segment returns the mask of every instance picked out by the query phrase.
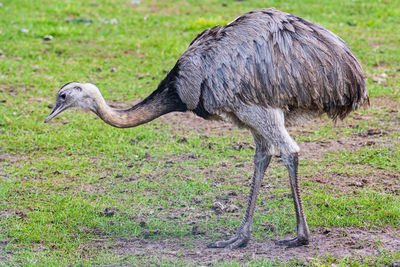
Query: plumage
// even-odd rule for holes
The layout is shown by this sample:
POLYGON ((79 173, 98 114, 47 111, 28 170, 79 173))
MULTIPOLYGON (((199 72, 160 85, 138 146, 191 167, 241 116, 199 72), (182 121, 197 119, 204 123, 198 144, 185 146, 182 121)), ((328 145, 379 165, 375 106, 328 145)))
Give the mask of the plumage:
POLYGON ((254 161, 254 173, 247 208, 236 235, 229 239, 215 242, 208 246, 215 248, 237 248, 246 245, 250 239, 253 216, 261 181, 274 153, 279 152, 283 162, 287 169, 295 208, 297 225, 297 237, 276 243, 290 247, 308 244, 310 235, 303 209, 297 175, 299 147, 286 130, 285 125, 295 124, 311 118, 316 115, 325 113, 334 120, 338 118, 343 119, 351 111, 369 102, 362 69, 356 57, 344 41, 328 30, 316 24, 295 16, 270 8, 250 12, 239 17, 225 26, 216 26, 201 33, 193 40, 166 77, 154 92, 140 103, 127 110, 118 110, 108 106, 97 87, 93 84, 69 83, 62 87, 57 95, 55 108, 45 120, 47 122, 58 114, 70 107, 79 107, 91 110, 109 124, 121 128, 134 127, 173 111, 191 111, 206 119, 222 119, 251 130, 256 146, 254 161))
POLYGON ((238 105, 257 103, 269 108, 280 108, 286 111, 285 115, 290 117, 290 112, 296 109, 307 110, 318 113, 326 113, 333 119, 342 119, 351 111, 368 102, 368 96, 361 66, 354 54, 342 39, 319 25, 289 14, 270 8, 258 10, 245 14, 226 26, 209 29, 198 35, 178 61, 181 66, 179 74, 181 80, 177 87, 180 96, 185 102, 189 89, 194 98, 186 101, 191 104, 199 101, 198 95, 202 94, 205 109, 208 113, 229 112, 236 109, 238 105), (193 62, 206 62, 202 64, 193 64, 193 62), (194 77, 193 73, 201 74, 194 77), (188 84, 193 88, 187 89, 188 84))

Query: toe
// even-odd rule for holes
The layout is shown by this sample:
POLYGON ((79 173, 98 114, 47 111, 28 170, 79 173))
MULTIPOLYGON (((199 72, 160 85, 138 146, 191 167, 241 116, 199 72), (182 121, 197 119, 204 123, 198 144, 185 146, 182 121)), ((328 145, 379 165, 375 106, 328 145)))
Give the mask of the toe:
POLYGON ((217 242, 212 242, 214 243, 207 244, 207 248, 217 248, 216 243, 217 242))
POLYGON ((235 242, 228 246, 229 249, 235 249, 247 246, 248 242, 249 242, 249 238, 243 238, 239 239, 235 242))
POLYGON ((296 247, 309 244, 309 242, 308 238, 300 238, 297 237, 292 239, 281 240, 274 243, 279 246, 296 247))
POLYGON ((209 244, 208 243, 207 248, 223 248, 227 247, 231 244, 236 242, 238 239, 237 235, 236 237, 235 235, 234 237, 228 240, 217 241, 209 244))

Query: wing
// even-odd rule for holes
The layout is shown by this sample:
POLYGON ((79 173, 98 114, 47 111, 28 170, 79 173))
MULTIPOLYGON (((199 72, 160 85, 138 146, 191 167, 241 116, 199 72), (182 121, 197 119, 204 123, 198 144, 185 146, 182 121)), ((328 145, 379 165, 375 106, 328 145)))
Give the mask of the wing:
POLYGON ((182 76, 186 82, 183 86, 197 87, 199 91, 196 95, 209 113, 219 109, 231 111, 241 104, 253 104, 281 108, 287 111, 294 109, 314 110, 328 113, 330 117, 334 118, 338 117, 343 118, 351 111, 368 100, 362 69, 356 57, 343 40, 321 26, 295 16, 272 9, 262 9, 245 14, 224 27, 215 27, 200 34, 191 44, 180 60, 184 64, 182 76))

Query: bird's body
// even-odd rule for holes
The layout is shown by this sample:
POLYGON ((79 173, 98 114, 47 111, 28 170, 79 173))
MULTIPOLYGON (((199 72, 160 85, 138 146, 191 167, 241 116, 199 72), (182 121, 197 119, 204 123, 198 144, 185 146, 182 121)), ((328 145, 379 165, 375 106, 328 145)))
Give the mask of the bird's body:
POLYGON ((257 195, 262 178, 273 153, 280 152, 283 162, 288 169, 296 211, 298 235, 296 239, 281 241, 283 245, 296 246, 308 243, 309 233, 302 206, 297 179, 298 152, 299 148, 284 127, 310 117, 325 113, 334 120, 338 118, 342 119, 351 111, 369 102, 362 70, 356 57, 344 41, 334 34, 319 25, 289 14, 270 8, 253 11, 242 16, 225 26, 217 26, 207 30, 197 36, 178 60, 175 66, 152 94, 140 103, 127 110, 116 110, 106 105, 98 88, 91 84, 70 83, 60 88, 55 109, 46 120, 47 121, 69 107, 76 106, 92 110, 106 122, 114 126, 123 128, 136 126, 173 111, 191 111, 206 119, 222 119, 248 129, 252 132, 256 144, 255 169, 247 210, 237 234, 232 239, 213 243, 210 247, 227 247, 234 248, 246 245, 250 237, 252 220, 257 195))
POLYGON ((263 9, 248 13, 223 27, 216 26, 203 32, 195 39, 177 62, 179 79, 177 81, 178 94, 185 104, 197 114, 207 118, 208 114, 234 113, 240 105, 258 105, 267 108, 278 108, 283 110, 290 122, 294 122, 290 115, 304 110, 317 113, 326 113, 333 118, 343 118, 352 110, 365 101, 367 97, 361 66, 347 44, 337 36, 318 25, 295 16, 272 9, 263 9))

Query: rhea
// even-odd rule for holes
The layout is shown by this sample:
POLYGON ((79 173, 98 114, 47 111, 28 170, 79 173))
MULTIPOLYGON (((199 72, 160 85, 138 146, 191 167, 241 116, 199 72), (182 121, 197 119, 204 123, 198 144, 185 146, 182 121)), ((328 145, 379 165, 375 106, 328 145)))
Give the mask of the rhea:
POLYGON ((65 85, 58 92, 54 109, 44 122, 46 122, 70 107, 78 107, 92 111, 105 122, 116 127, 123 128, 134 127, 150 121, 170 112, 181 112, 190 111, 205 119, 212 120, 223 120, 248 129, 252 134, 255 142, 254 171, 247 207, 242 221, 236 233, 232 238, 211 243, 207 247, 216 248, 235 248, 246 246, 250 239, 254 212, 261 182, 272 155, 278 152, 288 171, 297 222, 297 236, 291 239, 278 241, 277 244, 291 247, 309 244, 310 234, 303 209, 298 180, 298 159, 299 147, 287 131, 286 126, 302 123, 306 120, 325 113, 334 120, 345 118, 350 112, 361 106, 369 104, 369 99, 361 66, 355 55, 344 41, 328 30, 312 22, 272 8, 250 11, 224 26, 216 26, 201 33, 195 38, 154 92, 137 105, 125 110, 115 109, 107 105, 99 90, 94 84, 72 82, 65 85))

